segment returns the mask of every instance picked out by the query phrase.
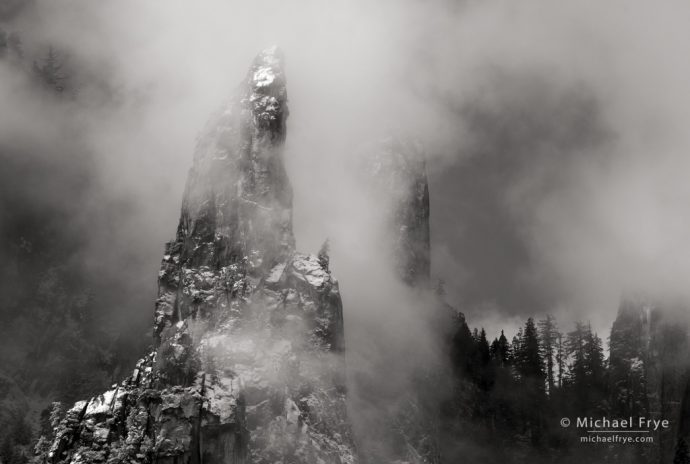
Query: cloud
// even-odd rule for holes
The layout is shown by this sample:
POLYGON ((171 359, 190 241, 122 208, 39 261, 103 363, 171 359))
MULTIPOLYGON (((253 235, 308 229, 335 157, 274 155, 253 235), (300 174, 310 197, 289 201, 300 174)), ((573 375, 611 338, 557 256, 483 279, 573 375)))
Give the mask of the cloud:
POLYGON ((372 343, 362 343, 379 329, 385 344, 374 349, 396 351, 413 335, 433 354, 425 318, 416 319, 418 303, 387 277, 387 263, 373 237, 381 204, 364 195, 348 169, 359 146, 396 131, 418 138, 426 145, 431 183, 434 272, 445 279, 451 301, 496 335, 502 320, 515 327, 515 319, 555 310, 565 319, 590 319, 601 331, 613 319, 621 292, 631 288, 687 296, 690 187, 685 178, 690 166, 688 129, 690 66, 685 61, 690 6, 676 0, 662 6, 585 0, 566 4, 538 0, 473 2, 427 1, 304 1, 202 2, 124 0, 96 2, 71 0, 60 2, 41 1, 12 21, 31 51, 49 43, 66 52, 83 82, 77 108, 69 111, 31 95, 14 93, 15 79, 2 74, 0 92, 12 96, 1 120, 10 122, 2 136, 34 140, 32 153, 43 153, 44 144, 71 139, 79 149, 58 149, 52 162, 87 166, 90 194, 86 210, 69 213, 84 220, 82 260, 91 269, 108 268, 107 277, 134 291, 118 297, 118 318, 124 327, 151 311, 162 244, 173 234, 195 137, 209 115, 241 80, 255 52, 275 42, 285 50, 290 108, 286 161, 295 191, 295 223, 298 249, 316 251, 326 237, 331 237, 333 269, 340 280, 353 356, 362 360, 372 343), (71 156, 75 152, 88 154, 88 161, 71 156))

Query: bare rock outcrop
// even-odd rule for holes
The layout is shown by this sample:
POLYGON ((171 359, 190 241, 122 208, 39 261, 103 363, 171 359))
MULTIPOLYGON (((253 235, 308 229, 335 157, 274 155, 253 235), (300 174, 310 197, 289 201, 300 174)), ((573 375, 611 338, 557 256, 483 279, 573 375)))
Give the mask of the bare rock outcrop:
POLYGON ((49 463, 275 463, 352 463, 356 461, 346 416, 343 349, 343 314, 338 284, 321 258, 295 251, 292 227, 292 191, 281 156, 288 114, 286 86, 280 51, 271 47, 257 56, 237 95, 207 126, 197 145, 184 196, 181 217, 175 240, 167 244, 159 275, 159 292, 155 310, 154 350, 138 362, 131 376, 99 396, 74 404, 54 431, 55 437, 46 458, 49 463))

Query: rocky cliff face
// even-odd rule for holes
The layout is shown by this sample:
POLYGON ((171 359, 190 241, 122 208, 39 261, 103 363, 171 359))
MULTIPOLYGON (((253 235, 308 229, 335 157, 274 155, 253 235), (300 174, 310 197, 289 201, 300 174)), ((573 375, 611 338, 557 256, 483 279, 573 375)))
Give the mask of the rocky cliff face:
MULTIPOLYGON (((419 326, 411 325, 405 342, 392 336, 386 351, 374 353, 368 360, 375 366, 371 372, 356 375, 353 390, 362 404, 373 405, 377 412, 376 417, 368 417, 364 431, 359 430, 362 460, 371 463, 439 463, 438 441, 438 392, 440 371, 435 363, 439 361, 405 354, 407 350, 422 350, 419 345, 424 343, 427 327, 422 325, 433 321, 437 303, 429 290, 430 260, 429 192, 424 155, 420 146, 403 137, 390 137, 364 147, 359 154, 364 187, 374 204, 377 223, 372 229, 381 229, 379 241, 384 247, 381 251, 390 265, 390 272, 400 284, 396 291, 414 300, 406 304, 417 306, 409 311, 421 322, 419 326), (394 369, 404 387, 391 384, 377 377, 378 373, 394 369)), ((377 337, 372 327, 370 337, 377 337)))
POLYGON ((210 123, 198 143, 186 187, 176 239, 167 244, 159 276, 159 292, 155 313, 155 350, 139 361, 131 376, 101 395, 75 404, 54 431, 55 438, 46 457, 50 463, 141 462, 176 463, 354 463, 355 459, 345 409, 342 306, 337 282, 329 271, 327 258, 295 252, 292 228, 292 193, 282 160, 282 149, 286 134, 287 95, 280 51, 268 48, 256 58, 237 95, 210 123))
POLYGON ((391 254, 396 272, 400 280, 411 287, 425 288, 429 285, 430 271, 430 233, 429 218, 430 214, 429 193, 424 154, 419 146, 411 141, 403 138, 388 138, 368 150, 368 172, 371 184, 383 200, 382 214, 387 215, 385 220, 387 233, 393 238, 388 240, 393 245, 391 254))
POLYGON ((649 409, 646 368, 649 361, 650 336, 653 308, 651 304, 643 300, 626 298, 621 304, 617 317, 611 329, 609 366, 611 373, 610 377, 611 403, 612 412, 623 415, 628 414, 645 415, 649 409))
POLYGON ((684 409, 690 403, 688 393, 689 366, 687 362, 689 352, 687 319, 682 315, 683 309, 671 304, 662 304, 640 296, 624 298, 611 331, 609 364, 610 372, 611 408, 616 417, 637 416, 670 420, 670 428, 654 432, 654 446, 645 448, 641 454, 637 451, 625 456, 618 456, 621 462, 669 462, 673 461, 676 445, 680 439, 688 441, 688 417, 684 409))

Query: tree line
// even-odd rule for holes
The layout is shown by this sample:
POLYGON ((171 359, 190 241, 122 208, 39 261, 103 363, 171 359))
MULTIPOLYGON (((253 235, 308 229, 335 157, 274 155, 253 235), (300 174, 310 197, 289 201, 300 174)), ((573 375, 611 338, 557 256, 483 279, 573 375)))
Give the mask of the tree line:
MULTIPOLYGON (((451 396, 442 406, 442 442, 451 443, 460 436, 480 449, 474 459, 487 460, 487 452, 498 462, 577 462, 587 457, 597 462, 648 462, 652 448, 636 446, 623 447, 586 445, 579 442, 581 431, 561 425, 561 418, 571 418, 573 425, 576 417, 614 417, 645 416, 650 410, 645 371, 646 353, 643 345, 639 320, 619 314, 609 337, 609 357, 605 353, 603 340, 588 323, 576 322, 570 331, 560 330, 554 316, 548 315, 539 321, 530 316, 510 341, 503 331, 491 341, 483 328, 471 330, 462 314, 457 313, 455 328, 448 343, 454 381, 451 396)), ((676 446, 674 464, 690 463, 687 444, 681 440, 676 446)), ((467 454, 467 449, 460 451, 450 449, 445 454, 467 454)))

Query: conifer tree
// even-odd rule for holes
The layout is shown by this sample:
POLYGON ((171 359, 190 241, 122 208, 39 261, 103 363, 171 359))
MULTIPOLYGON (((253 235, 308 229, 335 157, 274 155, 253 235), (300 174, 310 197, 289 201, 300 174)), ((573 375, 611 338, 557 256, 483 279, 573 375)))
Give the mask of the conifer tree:
POLYGON ((520 333, 519 346, 514 352, 514 359, 515 369, 518 375, 519 388, 518 407, 525 428, 529 433, 533 445, 540 445, 543 432, 543 406, 545 398, 545 378, 543 361, 540 351, 540 343, 537 329, 534 319, 530 317, 520 333))
POLYGON ((567 353, 572 359, 569 372, 568 382, 572 395, 574 406, 580 411, 592 411, 600 406, 604 398, 605 392, 605 380, 606 376, 602 341, 592 330, 590 324, 585 325, 578 322, 572 332, 568 333, 567 342, 567 353))
POLYGON ((317 258, 322 268, 328 271, 329 269, 330 259, 329 255, 330 249, 330 243, 328 237, 322 245, 318 253, 317 258))
POLYGON ((456 319, 456 329, 451 342, 451 361, 457 375, 467 375, 471 370, 470 363, 472 359, 475 347, 475 342, 463 315, 459 313, 456 319))
POLYGON ((519 354, 521 351, 521 343, 523 336, 523 330, 521 326, 515 336, 514 334, 511 344, 511 363, 510 363, 514 370, 514 374, 517 380, 520 378, 520 373, 516 366, 517 366, 519 354))
POLYGON ((538 323, 542 354, 545 363, 546 375, 546 381, 548 392, 552 393, 556 384, 555 380, 554 367, 556 362, 558 335, 559 335, 554 317, 548 314, 545 318, 538 323))
POLYGON ((61 93, 65 90, 67 77, 63 68, 64 66, 63 62, 54 48, 50 46, 44 58, 39 61, 34 61, 33 66, 34 73, 45 87, 56 92, 61 93))
POLYGON ((571 359, 568 375, 568 381, 570 385, 578 385, 583 384, 586 376, 585 345, 585 334, 586 330, 584 325, 580 322, 575 322, 575 329, 567 334, 566 343, 566 356, 571 359))
POLYGON ((491 358, 495 360, 496 364, 501 367, 505 367, 509 365, 510 351, 510 345, 505 335, 502 329, 499 337, 494 339, 491 346, 491 358))
POLYGON ((490 363, 491 359, 490 349, 484 328, 482 328, 479 333, 476 343, 474 370, 477 383, 482 390, 487 391, 493 386, 494 380, 494 376, 493 367, 490 363))
POLYGON ((484 327, 480 330, 477 349, 479 353, 479 358, 482 364, 485 365, 489 363, 490 357, 490 348, 486 337, 486 333, 484 327))
POLYGON ((565 372, 565 368, 566 352, 562 333, 558 332, 557 334, 556 347, 556 355, 555 355, 558 372, 557 376, 558 388, 562 388, 563 384, 563 380, 565 372))
POLYGON ((533 318, 529 317, 525 325, 520 342, 520 346, 518 351, 516 351, 516 367, 521 377, 525 378, 540 379, 544 379, 544 371, 543 360, 540 351, 540 343, 536 326, 533 318))

